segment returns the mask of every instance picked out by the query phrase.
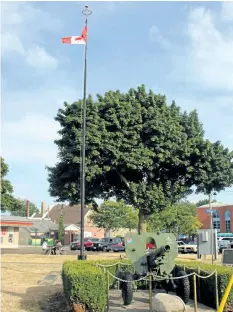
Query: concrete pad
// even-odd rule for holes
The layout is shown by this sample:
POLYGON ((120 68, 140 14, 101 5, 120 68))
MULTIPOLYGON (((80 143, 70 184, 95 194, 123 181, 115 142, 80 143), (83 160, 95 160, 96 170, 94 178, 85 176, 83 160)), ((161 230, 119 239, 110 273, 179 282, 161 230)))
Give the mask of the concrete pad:
MULTIPOLYGON (((134 302, 129 306, 123 306, 123 302, 120 290, 110 290, 109 295, 109 312, 127 311, 142 312, 149 311, 149 291, 138 291, 134 292, 134 302)), ((198 312, 211 312, 216 311, 213 309, 205 306, 199 303, 198 304, 198 312)), ((191 299, 188 305, 186 305, 186 312, 194 312, 194 303, 191 299)))

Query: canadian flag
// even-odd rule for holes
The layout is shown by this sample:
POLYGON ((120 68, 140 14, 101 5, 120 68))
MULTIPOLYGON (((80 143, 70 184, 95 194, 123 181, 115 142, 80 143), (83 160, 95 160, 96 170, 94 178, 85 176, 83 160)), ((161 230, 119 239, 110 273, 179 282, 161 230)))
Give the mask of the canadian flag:
POLYGON ((86 44, 87 40, 87 27, 86 25, 83 29, 81 36, 74 36, 66 37, 62 38, 62 43, 71 44, 86 44))

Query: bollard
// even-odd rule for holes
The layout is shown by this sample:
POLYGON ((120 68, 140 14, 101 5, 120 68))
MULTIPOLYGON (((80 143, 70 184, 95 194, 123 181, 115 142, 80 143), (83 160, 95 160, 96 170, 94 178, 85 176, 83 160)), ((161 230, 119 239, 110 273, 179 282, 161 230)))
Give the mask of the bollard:
POLYGON ((107 270, 106 269, 106 274, 107 288, 106 286, 107 290, 106 288, 107 300, 107 312, 109 311, 109 274, 107 270))
POLYGON ((220 305, 218 309, 218 312, 223 312, 227 299, 233 285, 233 275, 232 275, 227 287, 222 299, 220 305))
POLYGON ((215 283, 216 297, 216 308, 218 311, 219 306, 219 302, 218 289, 218 275, 216 270, 215 275, 215 283))
POLYGON ((193 280, 194 296, 194 311, 197 312, 198 311, 197 308, 197 296, 196 281, 196 274, 194 271, 193 280))
POLYGON ((150 273, 149 278, 149 304, 150 312, 152 312, 152 276, 150 273))
MULTIPOLYGON (((201 284, 201 280, 198 276, 197 281, 197 287, 198 285, 197 290, 198 292, 197 297, 199 302, 201 302, 201 293, 200 289, 201 285, 200 282, 201 284)), ((200 275, 201 271, 199 266, 198 265, 197 272, 200 277, 201 273, 200 275)))

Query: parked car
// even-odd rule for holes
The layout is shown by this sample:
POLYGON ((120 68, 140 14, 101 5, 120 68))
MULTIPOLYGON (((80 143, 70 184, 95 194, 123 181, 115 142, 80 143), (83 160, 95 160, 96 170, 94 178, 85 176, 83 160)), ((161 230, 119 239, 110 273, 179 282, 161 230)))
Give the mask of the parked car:
POLYGON ((218 245, 219 253, 222 253, 223 249, 226 249, 231 248, 231 242, 228 240, 218 240, 218 245))
POLYGON ((97 242, 94 242, 93 249, 93 250, 98 251, 108 252, 111 251, 124 251, 125 249, 124 243, 122 239, 123 238, 116 237, 114 238, 105 238, 101 239, 97 242))
MULTIPOLYGON (((85 251, 86 249, 88 251, 93 250, 94 243, 98 242, 100 240, 96 238, 85 238, 84 241, 84 245, 85 251)), ((76 240, 78 241, 71 242, 70 247, 71 250, 80 250, 81 245, 80 240, 76 240)))
POLYGON ((197 253, 197 243, 195 241, 191 241, 187 244, 183 243, 184 242, 179 241, 178 248, 178 252, 185 253, 197 253))

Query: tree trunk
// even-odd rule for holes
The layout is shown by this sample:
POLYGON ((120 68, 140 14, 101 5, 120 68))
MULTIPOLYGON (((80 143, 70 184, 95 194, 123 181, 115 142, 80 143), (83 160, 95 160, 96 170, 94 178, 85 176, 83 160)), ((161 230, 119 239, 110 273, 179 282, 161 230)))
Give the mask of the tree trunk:
POLYGON ((147 224, 146 219, 144 214, 139 212, 138 230, 139 236, 142 232, 143 233, 147 231, 147 224))
POLYGON ((105 229, 104 232, 104 237, 106 238, 110 238, 110 229, 105 229))

